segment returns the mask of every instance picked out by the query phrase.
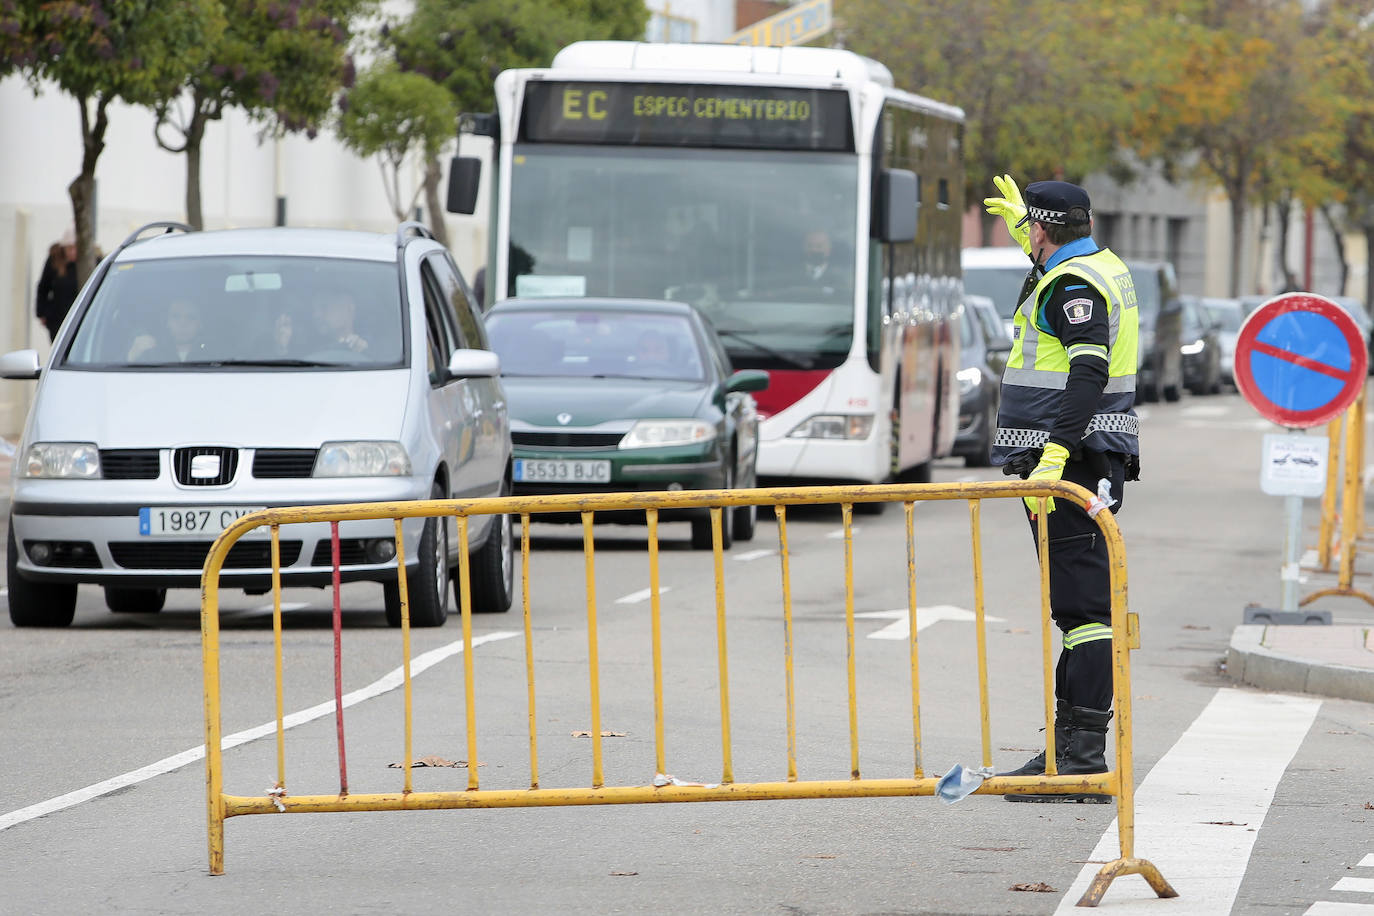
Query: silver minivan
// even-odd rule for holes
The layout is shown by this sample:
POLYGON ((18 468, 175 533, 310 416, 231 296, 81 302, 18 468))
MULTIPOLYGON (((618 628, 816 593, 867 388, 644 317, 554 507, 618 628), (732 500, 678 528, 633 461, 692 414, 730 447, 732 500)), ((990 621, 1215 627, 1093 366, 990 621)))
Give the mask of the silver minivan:
MULTIPOLYGON (((418 223, 405 223, 392 235, 295 228, 196 231, 162 222, 136 231, 98 266, 63 325, 44 368, 32 349, 0 356, 0 378, 40 380, 14 463, 7 565, 9 613, 15 626, 67 626, 73 621, 78 584, 101 585, 111 611, 158 612, 169 587, 199 587, 201 569, 213 538, 240 515, 264 507, 505 495, 510 487, 511 443, 497 356, 489 350, 477 305, 446 249, 418 223)), ((442 626, 451 608, 449 582, 456 581, 456 522, 449 519, 407 519, 403 526, 411 623, 442 626)), ((380 582, 388 622, 401 623, 393 520, 341 522, 337 547, 341 580, 380 582)), ((473 610, 503 612, 511 603, 513 561, 510 518, 479 517, 471 526, 473 610)), ((329 523, 282 526, 280 563, 283 585, 325 586, 332 582, 335 546, 329 523)), ((226 559, 220 585, 261 593, 271 585, 270 541, 265 529, 237 541, 226 559)))

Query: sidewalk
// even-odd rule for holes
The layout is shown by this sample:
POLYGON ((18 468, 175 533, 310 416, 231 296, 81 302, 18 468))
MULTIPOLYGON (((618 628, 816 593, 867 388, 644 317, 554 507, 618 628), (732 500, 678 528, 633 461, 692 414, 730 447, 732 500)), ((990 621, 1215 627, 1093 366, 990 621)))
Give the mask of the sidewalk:
POLYGON ((1234 680, 1268 690, 1309 693, 1374 703, 1374 625, 1334 624, 1330 625, 1240 625, 1233 632, 1227 656, 1227 673, 1234 680))

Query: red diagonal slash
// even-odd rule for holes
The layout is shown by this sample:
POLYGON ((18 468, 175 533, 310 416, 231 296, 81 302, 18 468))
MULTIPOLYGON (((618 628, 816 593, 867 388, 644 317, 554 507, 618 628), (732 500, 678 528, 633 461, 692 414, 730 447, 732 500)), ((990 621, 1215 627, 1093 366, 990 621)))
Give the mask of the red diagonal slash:
POLYGON ((1256 340, 1252 345, 1253 352, 1262 354, 1275 358, 1287 361, 1296 365, 1341 381, 1348 382, 1351 377, 1350 373, 1298 354, 1292 353, 1256 340))

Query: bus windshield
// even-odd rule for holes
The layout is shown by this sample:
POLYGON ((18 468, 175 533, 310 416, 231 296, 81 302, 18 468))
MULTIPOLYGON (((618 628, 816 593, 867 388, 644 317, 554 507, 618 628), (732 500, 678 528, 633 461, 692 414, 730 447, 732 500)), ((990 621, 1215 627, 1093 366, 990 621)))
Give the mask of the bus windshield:
POLYGON ((678 300, 695 304, 715 325, 740 366, 826 368, 840 364, 851 349, 855 308, 855 240, 858 159, 839 153, 561 145, 517 144, 513 167, 507 295, 525 298, 548 296, 597 296, 678 300))

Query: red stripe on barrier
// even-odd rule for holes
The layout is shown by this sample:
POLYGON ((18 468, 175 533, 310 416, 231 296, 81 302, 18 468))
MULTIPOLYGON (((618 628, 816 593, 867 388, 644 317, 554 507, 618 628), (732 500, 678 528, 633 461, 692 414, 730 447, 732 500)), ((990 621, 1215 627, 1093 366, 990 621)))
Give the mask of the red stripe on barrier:
POLYGON ((340 796, 348 795, 342 696, 341 627, 341 602, 340 543, 338 522, 331 522, 331 552, 333 587, 334 682, 335 692, 339 766, 340 772, 340 796))

